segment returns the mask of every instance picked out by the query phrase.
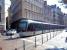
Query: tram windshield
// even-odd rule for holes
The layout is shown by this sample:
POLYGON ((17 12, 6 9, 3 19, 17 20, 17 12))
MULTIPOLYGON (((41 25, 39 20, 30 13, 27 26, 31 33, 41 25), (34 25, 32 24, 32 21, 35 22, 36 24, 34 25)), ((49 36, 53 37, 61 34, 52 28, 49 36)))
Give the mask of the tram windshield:
POLYGON ((27 26, 27 22, 20 22, 19 24, 19 28, 23 31, 25 31, 27 26))

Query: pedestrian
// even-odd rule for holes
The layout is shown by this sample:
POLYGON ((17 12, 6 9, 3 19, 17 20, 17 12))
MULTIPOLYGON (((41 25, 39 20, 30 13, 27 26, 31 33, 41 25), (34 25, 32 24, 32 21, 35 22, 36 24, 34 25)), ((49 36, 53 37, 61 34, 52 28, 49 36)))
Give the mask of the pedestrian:
POLYGON ((2 50, 1 46, 0 49, 1 50, 2 50))
POLYGON ((17 50, 17 48, 14 49, 17 50))

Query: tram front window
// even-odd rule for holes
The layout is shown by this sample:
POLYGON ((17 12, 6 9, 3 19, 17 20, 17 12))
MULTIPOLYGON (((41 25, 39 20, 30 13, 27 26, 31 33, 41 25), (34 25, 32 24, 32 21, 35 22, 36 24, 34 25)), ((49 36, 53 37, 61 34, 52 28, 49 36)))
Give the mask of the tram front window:
POLYGON ((25 22, 20 22, 19 27, 21 31, 26 31, 27 23, 25 22))

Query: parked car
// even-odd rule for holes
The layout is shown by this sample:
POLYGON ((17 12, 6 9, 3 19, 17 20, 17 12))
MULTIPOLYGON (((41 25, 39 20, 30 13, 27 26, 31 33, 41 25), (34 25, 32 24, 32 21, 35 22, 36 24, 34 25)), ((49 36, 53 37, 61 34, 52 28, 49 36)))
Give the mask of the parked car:
POLYGON ((14 29, 9 29, 11 30, 6 31, 6 35, 9 36, 11 36, 17 33, 18 32, 14 29))
POLYGON ((6 34, 9 38, 9 39, 14 38, 18 38, 19 36, 19 35, 15 29, 10 29, 12 30, 8 30, 6 34))
POLYGON ((20 37, 18 33, 17 33, 13 35, 12 34, 12 38, 19 38, 20 37))

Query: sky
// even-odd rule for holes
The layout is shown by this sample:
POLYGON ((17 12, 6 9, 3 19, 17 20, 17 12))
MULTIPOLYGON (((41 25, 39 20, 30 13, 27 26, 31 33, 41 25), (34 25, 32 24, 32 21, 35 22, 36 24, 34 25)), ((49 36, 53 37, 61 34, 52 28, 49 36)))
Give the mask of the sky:
POLYGON ((65 5, 61 5, 64 3, 60 3, 58 2, 62 0, 47 0, 47 4, 50 5, 54 5, 55 4, 59 7, 60 7, 62 12, 67 14, 67 8, 64 8, 65 5))
POLYGON ((5 17, 9 16, 8 15, 8 8, 9 8, 11 4, 10 0, 5 0, 5 14, 6 12, 5 17))
MULTIPOLYGON (((65 6, 61 4, 63 3, 59 3, 57 2, 61 0, 46 0, 48 5, 54 5, 55 4, 60 7, 62 12, 67 14, 67 9, 62 6, 65 6)), ((10 4, 10 0, 5 0, 6 7, 5 5, 6 9, 5 7, 6 17, 8 15, 7 10, 11 3, 10 4)))

